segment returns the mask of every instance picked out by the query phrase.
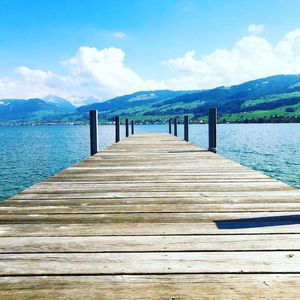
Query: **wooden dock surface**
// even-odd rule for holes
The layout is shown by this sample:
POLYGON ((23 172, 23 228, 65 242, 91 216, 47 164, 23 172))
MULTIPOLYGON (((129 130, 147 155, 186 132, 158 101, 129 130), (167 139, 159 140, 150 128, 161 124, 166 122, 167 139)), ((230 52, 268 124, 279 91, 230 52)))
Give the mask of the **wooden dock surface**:
POLYGON ((33 186, 6 201, 0 203, 0 299, 146 299, 273 299, 300 299, 300 191, 296 189, 236 163, 167 134, 148 134, 144 135, 134 135, 44 181, 33 186))

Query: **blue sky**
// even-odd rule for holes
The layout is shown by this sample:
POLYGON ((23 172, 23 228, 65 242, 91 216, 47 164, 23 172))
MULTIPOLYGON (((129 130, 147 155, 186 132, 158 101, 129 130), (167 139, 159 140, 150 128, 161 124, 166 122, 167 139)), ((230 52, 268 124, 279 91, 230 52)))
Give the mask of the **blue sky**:
MULTIPOLYGON (((56 93, 73 99, 91 96, 102 99, 122 93, 130 92, 143 87, 183 89, 181 88, 208 88, 214 85, 235 83, 239 77, 246 80, 256 76, 280 72, 281 60, 273 71, 267 66, 260 72, 253 74, 245 67, 237 72, 235 64, 240 64, 241 59, 231 59, 235 52, 235 45, 245 37, 252 37, 242 47, 244 52, 241 56, 244 62, 245 47, 257 43, 267 52, 266 45, 262 45, 262 40, 275 49, 287 34, 300 28, 300 0, 213 0, 150 0, 102 1, 54 0, 50 1, 38 0, 0 0, 0 97, 22 96, 17 92, 13 92, 13 86, 24 86, 24 96, 43 96, 48 93, 56 93), (223 54, 221 69, 229 61, 234 60, 228 68, 237 74, 229 78, 213 69, 207 68, 221 57, 212 55, 218 49, 229 51, 223 54), (92 67, 84 65, 84 61, 88 58, 90 64, 100 56, 101 62, 98 66, 103 72, 90 70, 92 67), (75 85, 75 81, 81 85, 81 89, 75 90, 73 95, 61 85, 67 86, 72 79, 69 90, 75 85), (32 90, 28 82, 35 80, 35 85, 40 84, 42 88, 32 90), (127 89, 123 87, 131 84, 125 78, 141 82, 127 89), (191 73, 198 77, 207 77, 206 81, 193 80, 191 73), (107 78, 113 79, 120 82, 115 87, 107 78), (100 52, 106 48, 111 50, 102 57, 100 52), (216 73, 209 86, 209 73, 216 73), (115 66, 114 61, 115 54, 121 65, 115 66), (202 60, 203 56, 211 56, 208 60, 202 60), (89 84, 88 79, 93 87, 84 89, 89 84), (111 67, 116 72, 106 71, 111 67), (107 54, 110 58, 103 63, 107 54), (251 30, 249 25, 256 25, 251 30), (180 80, 186 85, 179 85, 180 80), (5 89, 5 84, 12 87, 5 89), (95 48, 98 52, 89 50, 95 48), (119 49, 122 53, 113 51, 119 49), (87 47, 80 51, 80 47, 87 47), (195 51, 192 55, 186 54, 195 51), (119 75, 124 74, 125 79, 119 75)), ((293 64, 298 63, 298 34, 293 40, 293 64)), ((282 64, 282 73, 297 73, 298 69, 293 68, 282 64)))

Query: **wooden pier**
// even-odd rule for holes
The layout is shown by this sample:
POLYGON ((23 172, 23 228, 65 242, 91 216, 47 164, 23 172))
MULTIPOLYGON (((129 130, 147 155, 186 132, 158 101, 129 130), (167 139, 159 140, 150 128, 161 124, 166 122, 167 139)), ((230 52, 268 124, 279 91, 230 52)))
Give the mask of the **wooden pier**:
POLYGON ((296 189, 206 150, 200 148, 169 134, 148 134, 144 135, 133 135, 52 177, 29 188, 0 204, 0 299, 118 299, 122 300, 151 299, 175 300, 184 299, 300 299, 300 191, 296 189))

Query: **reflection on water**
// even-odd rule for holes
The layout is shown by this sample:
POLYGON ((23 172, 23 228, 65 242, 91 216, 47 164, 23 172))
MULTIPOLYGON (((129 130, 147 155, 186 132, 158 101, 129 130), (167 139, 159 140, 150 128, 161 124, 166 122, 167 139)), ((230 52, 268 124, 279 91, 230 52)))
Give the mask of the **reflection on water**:
MULTIPOLYGON (((0 126, 0 199, 4 199, 37 182, 52 175, 81 160, 89 155, 89 126, 28 126, 20 127, 0 126)), ((222 155, 294 186, 300 187, 300 124, 226 124, 218 126, 218 153, 222 155)), ((207 125, 190 125, 190 141, 203 148, 207 148, 207 125)), ((104 149, 114 142, 114 126, 100 126, 99 131, 100 148, 104 149)), ((135 128, 135 133, 168 132, 168 127, 164 125, 140 125, 135 128)), ((183 138, 183 126, 179 124, 178 135, 183 138)), ((121 134, 124 138, 124 125, 121 134)))

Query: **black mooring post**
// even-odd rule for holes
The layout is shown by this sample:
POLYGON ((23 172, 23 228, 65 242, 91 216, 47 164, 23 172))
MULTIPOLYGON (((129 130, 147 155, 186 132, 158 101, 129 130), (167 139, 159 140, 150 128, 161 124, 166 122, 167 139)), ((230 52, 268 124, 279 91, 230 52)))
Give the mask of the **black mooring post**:
POLYGON ((184 117, 184 139, 185 141, 189 141, 189 116, 187 115, 185 116, 184 117))
POLYGON ((129 122, 128 118, 125 119, 125 123, 126 131, 125 129, 126 135, 127 138, 129 135, 129 122))
POLYGON ((174 135, 177 136, 177 117, 175 117, 174 120, 174 135))
POLYGON ((208 120, 209 124, 209 151, 216 153, 217 149, 217 131, 216 127, 217 123, 217 109, 215 108, 210 108, 209 111, 209 116, 208 120))
POLYGON ((116 143, 119 142, 120 138, 120 120, 119 116, 116 116, 115 119, 115 139, 116 143))
POLYGON ((172 134, 172 121, 170 118, 168 122, 169 124, 169 134, 172 134))
POLYGON ((134 134, 134 122, 135 121, 131 120, 131 134, 134 134))
POLYGON ((89 111, 90 123, 90 152, 92 156, 98 152, 98 111, 96 110, 91 110, 89 111))

